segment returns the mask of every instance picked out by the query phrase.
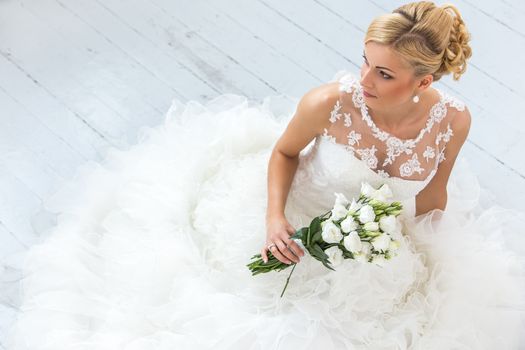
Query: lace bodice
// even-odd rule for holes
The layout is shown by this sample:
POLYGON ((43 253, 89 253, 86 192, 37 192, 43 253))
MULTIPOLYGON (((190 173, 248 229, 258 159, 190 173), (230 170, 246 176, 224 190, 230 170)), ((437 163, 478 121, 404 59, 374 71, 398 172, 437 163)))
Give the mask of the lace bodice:
POLYGON ((376 188, 385 182, 390 186, 396 199, 403 202, 408 216, 415 215, 415 197, 429 182, 437 170, 439 164, 445 159, 444 152, 447 144, 453 135, 450 122, 455 113, 450 113, 448 109, 464 110, 464 103, 438 90, 441 99, 431 107, 425 126, 414 139, 400 139, 378 128, 369 115, 362 96, 363 91, 358 82, 350 72, 339 76, 340 96, 329 115, 330 127, 320 135, 301 153, 300 161, 290 192, 290 203, 296 203, 312 217, 333 204, 334 192, 341 192, 350 197, 358 197, 362 181, 366 181, 376 188))
POLYGON ((331 141, 344 145, 348 151, 363 161, 378 174, 386 178, 392 176, 413 180, 424 180, 429 181, 435 173, 439 164, 445 159, 445 152, 446 146, 453 134, 450 124, 457 111, 461 111, 465 108, 464 103, 456 98, 436 89, 439 94, 439 100, 432 105, 428 113, 425 125, 414 138, 406 139, 399 138, 379 128, 374 122, 364 101, 363 89, 356 78, 350 73, 345 73, 338 79, 340 95, 331 112, 329 119, 331 126, 324 130, 323 136, 331 141))

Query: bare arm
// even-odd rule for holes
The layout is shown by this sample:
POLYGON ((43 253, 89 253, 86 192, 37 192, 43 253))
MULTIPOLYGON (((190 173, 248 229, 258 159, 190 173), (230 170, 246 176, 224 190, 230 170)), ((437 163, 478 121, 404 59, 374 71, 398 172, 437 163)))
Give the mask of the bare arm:
POLYGON ((268 199, 266 221, 284 217, 284 212, 286 201, 299 161, 298 156, 290 157, 278 150, 274 149, 271 156, 268 167, 268 179, 267 183, 268 191, 268 199))
POLYGON ((284 263, 299 262, 299 256, 305 255, 297 244, 288 237, 296 231, 285 218, 285 206, 292 182, 299 163, 299 154, 310 142, 328 126, 330 112, 339 97, 338 83, 327 83, 311 90, 302 97, 298 104, 295 114, 278 140, 272 152, 268 166, 268 197, 266 218, 267 232, 266 243, 261 253, 263 259, 267 262, 267 246, 273 243, 277 247, 272 249, 274 256, 284 263))
POLYGON ((313 89, 303 96, 299 103, 295 114, 289 123, 286 129, 277 142, 272 152, 268 166, 268 196, 267 219, 278 218, 284 217, 284 212, 286 201, 299 161, 299 154, 318 134, 322 133, 324 128, 328 127, 328 123, 329 114, 338 97, 338 92, 332 82, 313 89))
POLYGON ((471 122, 471 116, 469 111, 465 106, 465 110, 457 113, 454 117, 451 123, 451 128, 453 132, 453 136, 447 145, 445 151, 445 159, 439 165, 436 173, 432 179, 428 184, 416 197, 416 216, 424 214, 434 209, 438 209, 445 210, 447 202, 447 185, 449 177, 456 159, 462 146, 467 138, 471 122))

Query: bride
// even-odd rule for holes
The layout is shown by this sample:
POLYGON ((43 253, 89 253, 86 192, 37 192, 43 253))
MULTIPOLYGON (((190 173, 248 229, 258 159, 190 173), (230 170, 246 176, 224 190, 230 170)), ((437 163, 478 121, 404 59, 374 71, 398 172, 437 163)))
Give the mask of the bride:
POLYGON ((299 101, 293 113, 278 113, 279 97, 267 97, 262 105, 251 104, 242 96, 223 94, 204 106, 192 100, 185 105, 175 100, 163 125, 148 129, 139 143, 127 151, 111 150, 102 164, 89 163, 79 169, 74 179, 46 201, 45 209, 59 214, 57 224, 47 234, 47 239, 30 249, 24 259, 20 313, 9 331, 8 349, 311 349, 524 349, 525 270, 522 233, 525 222, 523 213, 499 207, 483 208, 478 200, 479 184, 463 162, 454 166, 472 121, 465 103, 431 85, 449 72, 458 80, 471 54, 469 34, 458 10, 452 4, 439 7, 430 2, 410 3, 373 20, 366 34, 360 78, 347 71, 339 71, 331 81, 307 92, 299 101), (376 187, 386 182, 404 206, 402 240, 397 256, 382 265, 346 260, 332 272, 308 255, 289 235, 332 206, 335 191, 356 198, 363 180, 376 187), (267 260, 268 251, 285 264, 298 264, 283 299, 279 296, 288 273, 274 272, 252 276, 246 264, 257 251, 267 260))
MULTIPOLYGON (((383 176, 425 182, 415 197, 416 216, 435 209, 444 210, 447 202, 446 186, 455 160, 467 136, 471 120, 470 113, 463 103, 452 97, 443 97, 443 93, 431 87, 432 82, 440 79, 443 74, 453 72, 456 81, 466 69, 466 61, 471 55, 471 49, 468 44, 469 35, 458 11, 452 5, 438 9, 428 2, 400 7, 391 15, 378 18, 370 25, 366 36, 360 83, 349 81, 326 84, 311 90, 301 99, 295 115, 273 150, 269 166, 268 227, 268 247, 275 247, 272 253, 284 263, 299 262, 298 256, 305 254, 288 236, 287 232, 295 232, 284 216, 285 202, 294 173, 299 161, 298 154, 312 139, 321 134, 342 145, 354 156, 358 157, 377 173, 383 176), (348 94, 352 95, 350 102, 348 94)), ((266 256, 267 246, 261 253, 266 256)))

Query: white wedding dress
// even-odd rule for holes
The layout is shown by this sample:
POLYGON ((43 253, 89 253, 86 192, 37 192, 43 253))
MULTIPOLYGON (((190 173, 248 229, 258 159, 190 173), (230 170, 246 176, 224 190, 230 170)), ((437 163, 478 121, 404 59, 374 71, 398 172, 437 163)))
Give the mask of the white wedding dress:
POLYGON ((335 198, 334 192, 342 192, 349 198, 358 195, 363 180, 375 186, 388 182, 396 198, 406 206, 403 214, 404 234, 398 254, 384 266, 346 260, 332 272, 306 254, 297 266, 283 298, 279 297, 290 269, 253 276, 246 265, 265 243, 265 221, 267 190, 267 167, 271 150, 293 114, 293 106, 278 97, 267 97, 263 104, 253 104, 240 95, 225 94, 204 105, 192 101, 186 104, 175 101, 163 125, 145 129, 138 144, 125 151, 113 149, 102 163, 91 162, 80 168, 75 178, 45 202, 45 209, 58 214, 58 223, 45 233, 46 239, 29 249, 24 261, 20 313, 9 331, 8 349, 126 350, 177 349, 450 349, 525 349, 525 214, 497 206, 483 207, 479 199, 480 188, 463 157, 458 159, 448 185, 448 204, 445 213, 437 210, 415 218, 415 195, 424 188, 445 156, 446 143, 453 137, 449 122, 464 105, 458 99, 443 93, 429 113, 428 123, 416 140, 400 140, 379 129, 367 113, 359 84, 348 71, 340 71, 332 80, 339 81, 341 97, 330 116, 331 126, 303 150, 286 205, 286 216, 295 229, 308 225, 312 218, 329 210, 335 198), (280 114, 278 106, 289 108, 280 114))

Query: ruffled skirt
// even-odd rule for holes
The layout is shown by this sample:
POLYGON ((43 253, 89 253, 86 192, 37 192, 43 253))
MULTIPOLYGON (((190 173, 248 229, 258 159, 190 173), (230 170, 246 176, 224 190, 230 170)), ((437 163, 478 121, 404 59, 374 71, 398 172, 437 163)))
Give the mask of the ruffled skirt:
MULTIPOLYGON (((185 105, 175 102, 162 126, 143 129, 139 143, 124 151, 111 149, 102 163, 89 162, 77 170, 76 177, 45 202, 45 209, 57 215, 57 224, 41 233, 46 239, 30 248, 23 258, 20 313, 9 331, 8 349, 127 349, 428 349, 524 349, 525 279, 525 214, 496 206, 482 208, 479 199, 480 188, 465 159, 459 159, 449 184, 448 210, 406 219, 403 241, 397 256, 384 267, 347 260, 333 272, 306 255, 296 267, 284 297, 279 298, 289 271, 252 276, 246 265, 252 256, 259 252, 265 241, 266 182, 267 166, 273 145, 286 126, 293 104, 284 97, 267 98, 262 105, 252 104, 240 95, 222 95, 204 106, 192 101, 185 105)), ((288 218, 295 229, 310 222, 296 196, 287 206, 288 218)))

